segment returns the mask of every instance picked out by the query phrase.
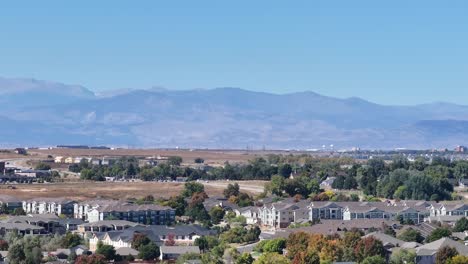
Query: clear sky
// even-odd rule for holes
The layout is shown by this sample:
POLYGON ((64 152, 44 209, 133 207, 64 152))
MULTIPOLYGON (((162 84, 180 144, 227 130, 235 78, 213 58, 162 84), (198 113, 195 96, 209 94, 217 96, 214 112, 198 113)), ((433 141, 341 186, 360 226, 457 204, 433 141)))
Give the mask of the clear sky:
POLYGON ((170 89, 237 87, 251 90, 281 93, 309 90, 326 95, 341 97, 356 96, 379 103, 390 104, 410 104, 440 101, 468 104, 468 1, 349 1, 272 1, 219 1, 188 0, 184 1, 96 1, 2 1, 0 8, 0 77, 29 77, 82 85, 94 91, 109 89, 163 87, 170 89))

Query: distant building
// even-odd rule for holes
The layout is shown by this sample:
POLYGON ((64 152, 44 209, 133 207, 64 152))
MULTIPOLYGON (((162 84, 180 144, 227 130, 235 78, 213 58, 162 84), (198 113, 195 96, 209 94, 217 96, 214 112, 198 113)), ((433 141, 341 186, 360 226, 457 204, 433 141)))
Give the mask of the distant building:
POLYGON ((65 163, 66 158, 62 156, 58 156, 54 158, 54 162, 57 163, 65 163))
POLYGON ((14 197, 7 195, 0 194, 0 205, 4 205, 5 204, 10 211, 11 209, 11 211, 17 208, 21 208, 22 206, 22 201, 14 197))
POLYGON ((455 152, 460 153, 465 153, 467 149, 465 146, 457 146, 454 150, 455 152))
POLYGON ((23 201, 22 205, 25 212, 33 214, 51 214, 60 215, 73 216, 74 206, 77 202, 64 198, 37 198, 26 201, 23 201))
POLYGON ((24 155, 27 155, 27 152, 25 148, 17 148, 13 151, 17 154, 24 155))
POLYGON ((89 222, 94 222, 111 219, 122 220, 145 224, 160 225, 165 225, 173 223, 175 220, 175 210, 169 207, 152 204, 146 204, 140 205, 124 203, 122 204, 114 205, 110 205, 94 208, 87 213, 89 222))

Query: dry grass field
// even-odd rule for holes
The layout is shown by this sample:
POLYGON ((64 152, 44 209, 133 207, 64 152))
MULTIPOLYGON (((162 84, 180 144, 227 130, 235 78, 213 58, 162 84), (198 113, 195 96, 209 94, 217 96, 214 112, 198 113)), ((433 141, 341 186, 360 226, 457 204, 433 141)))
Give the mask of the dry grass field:
POLYGON ((115 150, 107 149, 67 149, 55 148, 57 149, 52 149, 38 150, 40 149, 29 150, 29 154, 45 157, 48 155, 57 156, 74 157, 81 156, 92 157, 115 156, 134 156, 141 157, 170 156, 178 156, 182 157, 184 163, 193 163, 195 158, 199 157, 204 159, 206 164, 222 164, 227 161, 231 163, 244 163, 251 159, 261 155, 259 153, 231 150, 175 150, 153 149, 113 149, 115 150))
MULTIPOLYGON (((137 182, 71 182, 69 183, 37 184, 22 184, 14 185, 15 189, 9 189, 7 185, 0 185, 0 194, 5 194, 17 197, 21 199, 26 199, 42 197, 48 197, 52 198, 61 197, 77 200, 82 200, 100 198, 117 199, 136 198, 140 198, 147 195, 152 195, 155 197, 168 197, 179 194, 183 187, 184 183, 137 182)), ((262 192, 265 182, 261 181, 249 181, 243 182, 239 182, 241 190, 254 195, 262 192)), ((210 196, 216 196, 221 195, 225 187, 232 182, 220 181, 218 182, 212 182, 204 183, 206 192, 210 196)))

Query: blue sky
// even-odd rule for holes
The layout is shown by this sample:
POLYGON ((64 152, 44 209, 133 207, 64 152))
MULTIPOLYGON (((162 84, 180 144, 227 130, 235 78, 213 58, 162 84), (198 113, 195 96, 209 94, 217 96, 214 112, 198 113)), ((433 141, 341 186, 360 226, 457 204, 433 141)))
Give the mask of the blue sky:
POLYGON ((163 87, 170 89, 181 89, 227 87, 238 87, 251 90, 281 93, 309 90, 330 96, 345 97, 356 96, 379 103, 390 104, 411 104, 440 101, 468 104, 468 1, 238 1, 74 1, 4 1, 0 8, 0 77, 29 77, 83 85, 94 91, 109 89, 163 87))

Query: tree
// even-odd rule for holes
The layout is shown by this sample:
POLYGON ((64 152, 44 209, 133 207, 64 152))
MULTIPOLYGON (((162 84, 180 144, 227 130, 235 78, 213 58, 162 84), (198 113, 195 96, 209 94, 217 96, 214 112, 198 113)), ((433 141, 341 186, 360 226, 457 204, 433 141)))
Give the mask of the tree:
POLYGON ((377 255, 375 256, 371 256, 367 257, 361 262, 359 263, 364 264, 386 264, 386 262, 384 258, 381 256, 377 255))
POLYGON ((289 262, 287 258, 277 253, 265 253, 267 254, 263 254, 253 263, 256 264, 273 264, 271 263, 280 264, 289 264, 289 262))
POLYGON ((285 179, 281 176, 277 175, 273 175, 270 182, 266 184, 265 189, 269 192, 274 195, 281 196, 283 195, 283 191, 285 187, 285 179))
POLYGON ((416 254, 414 251, 415 250, 400 249, 400 250, 392 252, 391 258, 390 261, 391 264, 415 264, 416 254))
POLYGON ((396 235, 396 233, 394 229, 390 226, 384 223, 382 226, 382 231, 383 229, 384 234, 391 235, 389 236, 395 237, 396 235))
POLYGON ((71 252, 67 259, 70 263, 74 263, 78 256, 77 255, 75 252, 76 251, 71 251, 71 252))
POLYGON ((468 177, 468 162, 464 161, 458 161, 454 168, 453 169, 453 173, 456 179, 460 182, 465 178, 468 177))
POLYGON ((444 246, 437 251, 436 258, 436 264, 445 264, 449 260, 457 255, 458 255, 458 253, 456 249, 452 247, 446 246, 444 246))
POLYGON ((235 264, 252 264, 254 261, 253 257, 248 253, 247 252, 242 254, 236 259, 235 264))
POLYGON ((3 251, 7 251, 9 247, 9 245, 7 241, 2 239, 0 239, 0 250, 3 251))
POLYGON ((240 187, 239 187, 238 183, 233 183, 235 184, 228 184, 227 188, 223 191, 225 198, 228 198, 232 196, 239 196, 240 191, 240 187))
MULTIPOLYGON (((311 250, 306 250, 308 251, 301 252, 297 255, 294 258, 292 262, 294 264, 320 264, 320 258, 319 254, 315 251, 311 250)), ((332 263, 329 261, 325 261, 322 263, 332 263)))
POLYGON ((87 255, 83 254, 83 255, 78 256, 75 261, 75 264, 106 264, 107 262, 104 256, 102 255, 97 254, 87 255))
POLYGON ((453 231, 456 232, 463 232, 467 230, 468 230, 468 219, 465 217, 458 219, 454 227, 453 231))
POLYGON ((131 243, 131 247, 134 249, 139 250, 141 246, 149 244, 151 241, 145 234, 137 233, 135 234, 134 235, 131 243))
POLYGON ((175 209, 175 212, 176 216, 181 216, 184 214, 185 210, 188 205, 183 196, 172 196, 169 200, 167 204, 169 206, 174 209, 175 209))
POLYGON ((8 257, 9 263, 14 264, 21 264, 25 261, 26 257, 23 250, 23 246, 20 244, 16 244, 12 246, 11 246, 8 251, 8 257))
POLYGON ((439 228, 437 228, 432 231, 429 236, 426 237, 426 242, 429 243, 440 239, 444 237, 449 237, 452 233, 449 228, 441 227, 439 228))
POLYGON ((204 163, 204 159, 199 157, 195 158, 194 161, 195 163, 200 164, 204 163))
POLYGON ((180 166, 180 164, 181 164, 183 160, 182 157, 178 156, 170 156, 167 161, 167 165, 168 164, 172 166, 180 166))
POLYGON ((204 192, 204 185, 200 183, 194 182, 188 182, 184 184, 184 189, 182 192, 182 196, 186 198, 191 197, 196 193, 200 193, 204 192))
POLYGON ((422 243, 424 239, 420 232, 412 228, 409 228, 405 230, 399 235, 398 234, 398 238, 404 241, 422 243))
POLYGON ((48 164, 41 162, 39 163, 35 166, 36 171, 37 170, 50 170, 51 168, 52 167, 48 164))
POLYGON ((218 206, 214 206, 210 211, 209 214, 211 218, 211 222, 214 224, 219 224, 220 222, 223 218, 225 214, 225 213, 224 209, 218 206))
POLYGON ((287 163, 286 163, 278 166, 278 174, 283 177, 286 178, 290 176, 293 170, 291 165, 287 163))
POLYGON ((164 244, 166 245, 164 246, 174 246, 176 245, 175 238, 175 234, 171 233, 169 233, 167 237, 167 239, 164 244))
POLYGON ((364 260, 366 258, 370 256, 385 256, 385 249, 381 241, 371 236, 363 238, 357 243, 355 250, 355 253, 356 259, 360 262, 364 260))
POLYGON ((20 208, 15 208, 13 212, 13 215, 18 216, 22 215, 26 215, 26 213, 23 208, 19 207, 20 208))
POLYGON ((97 254, 102 255, 104 256, 106 260, 114 260, 116 256, 116 251, 112 245, 99 245, 98 243, 98 246, 95 252, 97 254))
POLYGON ((264 252, 268 252, 282 254, 284 249, 286 248, 286 244, 287 240, 283 238, 276 238, 278 239, 264 240, 265 242, 262 246, 261 251, 264 252))
POLYGON ((297 232, 290 234, 287 241, 287 250, 288 254, 287 255, 290 260, 294 259, 296 255, 297 255, 301 252, 303 252, 307 251, 307 248, 309 240, 309 236, 307 233, 303 232, 297 232))
POLYGON ((145 260, 153 260, 158 257, 159 257, 160 253, 159 248, 157 245, 152 242, 149 242, 151 243, 141 246, 139 251, 138 258, 145 260))
POLYGON ((464 264, 468 263, 468 257, 466 256, 460 255, 458 255, 453 257, 447 261, 447 264, 464 264))
POLYGON ((354 251, 357 245, 360 241, 363 234, 361 231, 357 230, 350 230, 352 231, 345 232, 343 240, 344 247, 343 258, 344 261, 355 261, 356 259, 354 251))
POLYGON ((34 247, 30 250, 25 250, 25 256, 26 258, 25 263, 30 264, 40 264, 43 258, 42 251, 40 247, 34 247))
POLYGON ((78 234, 74 234, 69 232, 64 236, 62 244, 64 248, 69 248, 77 246, 81 244, 82 242, 81 238, 78 234))

